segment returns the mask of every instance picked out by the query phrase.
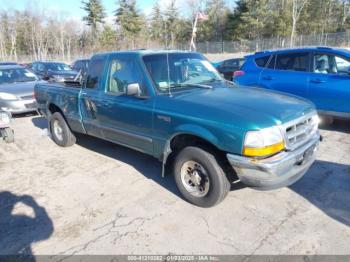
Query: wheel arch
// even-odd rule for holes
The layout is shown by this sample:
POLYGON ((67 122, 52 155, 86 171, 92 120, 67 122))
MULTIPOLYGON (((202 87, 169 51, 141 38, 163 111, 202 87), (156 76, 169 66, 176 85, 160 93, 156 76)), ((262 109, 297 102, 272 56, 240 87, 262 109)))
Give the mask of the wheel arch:
MULTIPOLYGON (((71 128, 67 119, 61 108, 54 103, 53 104, 52 102, 47 105, 49 116, 48 114, 47 118, 50 123, 50 119, 51 115, 52 115, 57 112, 58 113, 60 113, 66 122, 69 128, 71 129, 71 128)), ((50 124, 48 125, 49 131, 51 131, 51 126, 50 124)))
POLYGON ((210 149, 216 152, 224 155, 224 153, 217 145, 218 139, 209 131, 203 128, 196 126, 194 129, 191 125, 191 130, 187 129, 189 126, 185 129, 179 130, 168 139, 165 145, 162 157, 163 168, 162 169, 162 175, 164 178, 167 168, 178 151, 179 152, 183 148, 187 146, 202 146, 210 149))
POLYGON ((47 107, 51 115, 52 114, 56 112, 57 112, 61 113, 64 118, 63 110, 62 112, 61 108, 54 103, 50 102, 52 103, 49 103, 47 107))

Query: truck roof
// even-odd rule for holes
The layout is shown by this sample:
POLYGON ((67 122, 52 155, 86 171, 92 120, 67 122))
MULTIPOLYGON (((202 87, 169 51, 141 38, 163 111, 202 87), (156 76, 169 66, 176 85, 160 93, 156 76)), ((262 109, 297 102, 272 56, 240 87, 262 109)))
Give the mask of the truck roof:
POLYGON ((99 53, 95 54, 98 55, 117 54, 122 54, 139 55, 144 55, 157 54, 176 53, 196 53, 196 52, 180 50, 166 50, 148 49, 136 49, 138 50, 122 51, 115 51, 99 53))

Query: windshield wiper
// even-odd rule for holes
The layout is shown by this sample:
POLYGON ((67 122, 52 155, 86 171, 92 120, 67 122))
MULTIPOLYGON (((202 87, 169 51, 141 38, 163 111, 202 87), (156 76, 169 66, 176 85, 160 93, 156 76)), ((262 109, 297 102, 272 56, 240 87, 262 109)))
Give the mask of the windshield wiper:
POLYGON ((172 86, 176 88, 177 87, 194 87, 206 89, 212 89, 213 87, 209 85, 195 83, 191 84, 189 83, 185 84, 183 83, 179 83, 177 84, 173 84, 172 86))

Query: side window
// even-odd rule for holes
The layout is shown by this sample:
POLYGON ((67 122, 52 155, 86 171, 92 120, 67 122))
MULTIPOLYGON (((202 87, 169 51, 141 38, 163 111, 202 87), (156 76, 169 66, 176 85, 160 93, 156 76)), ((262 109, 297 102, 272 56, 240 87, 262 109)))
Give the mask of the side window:
POLYGON ((346 75, 350 75, 350 59, 345 58, 331 54, 323 53, 317 53, 314 55, 313 68, 313 72, 319 74, 331 74, 346 75))
POLYGON ((277 55, 275 69, 280 70, 299 71, 303 72, 307 72, 309 67, 309 53, 291 53, 287 54, 279 54, 277 55))
POLYGON ((258 67, 264 68, 267 64, 270 58, 270 55, 266 56, 265 56, 258 58, 255 59, 255 62, 258 67))
POLYGON ((226 64, 224 65, 231 66, 236 66, 234 67, 238 66, 238 61, 236 60, 228 60, 226 64))
POLYGON ((350 75, 350 60, 349 58, 345 58, 337 56, 335 56, 335 61, 337 72, 338 74, 343 75, 350 75))
POLYGON ((107 92, 119 95, 126 94, 126 89, 129 84, 134 84, 138 83, 141 89, 142 95, 145 95, 145 89, 144 87, 142 73, 135 60, 131 59, 118 58, 116 59, 112 59, 109 65, 109 71, 107 87, 107 92))
POLYGON ((92 89, 97 88, 101 79, 101 76, 103 72, 105 63, 105 57, 97 57, 93 59, 92 59, 89 67, 86 84, 86 88, 88 88, 92 89))

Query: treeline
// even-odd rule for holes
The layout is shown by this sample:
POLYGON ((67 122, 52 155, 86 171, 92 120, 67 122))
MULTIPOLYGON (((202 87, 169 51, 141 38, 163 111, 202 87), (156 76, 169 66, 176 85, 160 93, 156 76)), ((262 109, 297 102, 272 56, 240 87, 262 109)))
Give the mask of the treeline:
POLYGON ((197 13, 201 12, 208 15, 208 20, 199 21, 196 42, 213 41, 231 41, 254 40, 275 37, 290 37, 292 45, 295 37, 299 35, 322 34, 336 32, 343 32, 350 29, 350 0, 237 0, 234 4, 224 0, 187 0, 184 6, 179 7, 176 0, 171 0, 167 6, 161 6, 157 2, 153 7, 151 13, 147 16, 139 9, 136 0, 119 0, 116 4, 116 9, 113 17, 107 17, 105 8, 100 0, 83 0, 80 6, 86 13, 81 22, 56 15, 48 14, 38 8, 29 8, 24 11, 18 11, 0 10, 0 59, 16 59, 20 57, 27 56, 33 59, 47 59, 54 55, 58 55, 62 60, 70 60, 73 54, 83 56, 95 51, 143 48, 174 48, 189 45, 192 33, 193 23, 197 13))

